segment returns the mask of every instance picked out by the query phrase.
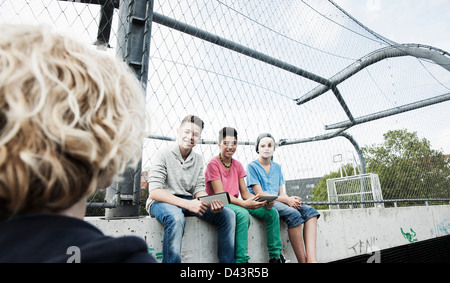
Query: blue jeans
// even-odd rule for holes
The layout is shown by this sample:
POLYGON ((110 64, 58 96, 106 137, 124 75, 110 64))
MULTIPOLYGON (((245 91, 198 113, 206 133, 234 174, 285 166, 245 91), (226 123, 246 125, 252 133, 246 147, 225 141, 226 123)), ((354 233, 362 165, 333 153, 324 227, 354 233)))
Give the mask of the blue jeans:
MULTIPOLYGON (((219 262, 224 263, 235 263, 235 232, 236 220, 234 212, 228 208, 224 208, 222 212, 214 214, 208 209, 201 217, 183 208, 162 202, 155 201, 150 208, 150 215, 155 218, 164 226, 163 247, 163 263, 181 263, 181 253, 182 239, 186 221, 185 216, 196 216, 201 219, 218 226, 218 254, 219 262)), ((192 197, 181 197, 187 199, 192 200, 192 197)), ((191 239, 197 241, 201 239, 191 239)))
POLYGON ((305 204, 302 204, 301 208, 298 210, 276 200, 273 207, 277 210, 279 214, 281 219, 286 223, 289 229, 293 228, 305 222, 314 217, 320 218, 320 213, 315 209, 305 204))

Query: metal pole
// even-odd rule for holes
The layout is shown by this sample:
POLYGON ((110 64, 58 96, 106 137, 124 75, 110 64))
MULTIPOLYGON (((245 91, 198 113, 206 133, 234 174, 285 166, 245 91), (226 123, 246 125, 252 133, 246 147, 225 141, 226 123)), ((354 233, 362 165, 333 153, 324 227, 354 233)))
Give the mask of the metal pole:
POLYGON ((372 114, 364 116, 354 119, 354 121, 345 121, 330 125, 326 125, 325 128, 327 130, 345 128, 347 129, 352 126, 364 123, 383 118, 395 115, 414 110, 426 107, 448 101, 450 101, 450 93, 448 93, 443 95, 431 98, 416 102, 401 106, 387 110, 382 111, 372 114))
MULTIPOLYGON (((119 17, 117 56, 125 61, 134 71, 136 75, 145 90, 147 85, 148 77, 148 67, 152 19, 153 11, 153 0, 124 0, 120 2, 119 17)), ((141 160, 136 168, 127 168, 125 172, 120 176, 119 181, 115 181, 106 191, 106 199, 108 203, 115 203, 117 207, 105 209, 105 218, 109 219, 121 217, 139 217, 140 199, 140 194, 141 164, 141 160)))
POLYGON ((338 101, 341 105, 342 108, 346 114, 350 121, 354 122, 355 121, 353 116, 349 108, 341 94, 337 87, 333 87, 332 90, 338 100, 338 101))
MULTIPOLYGON (((358 154, 360 160, 361 166, 361 175, 366 174, 366 169, 365 160, 361 149, 359 145, 355 139, 354 140, 353 136, 345 132, 341 132, 340 136, 344 137, 350 141, 354 147, 358 154)), ((365 200, 366 185, 366 181, 364 177, 361 180, 361 201, 364 202, 365 200)), ((363 208, 365 207, 364 203, 361 203, 361 207, 363 208)))
POLYGON ((250 57, 282 69, 331 88, 333 85, 329 80, 307 71, 262 53, 216 35, 168 17, 154 12, 153 21, 157 23, 165 26, 204 40, 250 57))
POLYGON ((389 203, 393 203, 394 207, 398 207, 398 203, 401 202, 428 202, 432 201, 437 202, 447 202, 450 200, 447 198, 428 199, 422 198, 424 199, 401 199, 381 200, 377 200, 355 201, 344 201, 312 202, 307 201, 301 202, 308 205, 344 205, 348 204, 349 205, 354 204, 352 205, 359 204, 368 204, 389 203))
POLYGON ((359 158, 361 165, 361 175, 366 174, 366 166, 364 157, 361 149, 359 145, 355 139, 354 140, 353 136, 345 132, 343 132, 338 135, 341 136, 347 139, 351 142, 355 149, 359 157, 359 158))
POLYGON ((90 4, 101 5, 100 14, 100 19, 99 26, 97 34, 97 40, 93 43, 103 49, 110 48, 109 44, 110 34, 112 24, 112 20, 115 8, 119 8, 120 0, 59 0, 57 1, 72 2, 90 4))
MULTIPOLYGON (((101 6, 100 13, 100 19, 96 42, 93 44, 95 45, 106 48, 110 48, 109 42, 111 30, 114 11, 115 7, 112 1, 108 1, 103 5, 101 6)), ((117 8, 119 7, 118 5, 117 8)))
POLYGON ((447 70, 450 71, 450 54, 438 48, 424 45, 412 44, 401 44, 397 45, 382 48, 371 53, 358 60, 329 79, 331 85, 326 85, 324 84, 317 87, 302 97, 295 100, 298 105, 301 105, 320 96, 328 91, 351 77, 367 67, 386 59, 390 58, 408 56, 412 56, 418 58, 430 60, 447 70))

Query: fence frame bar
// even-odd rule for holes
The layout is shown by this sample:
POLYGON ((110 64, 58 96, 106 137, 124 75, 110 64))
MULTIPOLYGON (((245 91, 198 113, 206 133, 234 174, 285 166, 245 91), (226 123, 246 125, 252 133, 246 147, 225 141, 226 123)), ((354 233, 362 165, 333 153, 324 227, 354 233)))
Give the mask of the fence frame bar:
MULTIPOLYGON (((119 13, 119 23, 117 39, 118 43, 117 52, 117 56, 125 61, 134 71, 144 90, 145 95, 148 79, 148 72, 151 32, 154 0, 122 0, 120 4, 119 13)), ((140 160, 136 168, 127 168, 120 177, 119 181, 115 181, 106 191, 106 202, 109 204, 115 204, 115 206, 105 209, 105 219, 139 217, 140 199, 141 188, 140 187, 142 160, 140 160)))

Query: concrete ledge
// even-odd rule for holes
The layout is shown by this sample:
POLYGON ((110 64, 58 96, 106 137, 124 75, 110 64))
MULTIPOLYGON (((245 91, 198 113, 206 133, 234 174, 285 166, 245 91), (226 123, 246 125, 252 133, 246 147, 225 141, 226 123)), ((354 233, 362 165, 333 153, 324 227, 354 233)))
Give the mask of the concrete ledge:
MULTIPOLYGON (((321 216, 318 221, 317 252, 319 262, 326 262, 369 253, 380 249, 384 249, 450 234, 450 205, 444 206, 429 206, 398 208, 379 208, 336 210, 320 210, 321 216)), ((116 236, 127 235, 135 235, 143 238, 149 246, 149 252, 155 256, 160 262, 162 258, 162 249, 163 227, 157 220, 147 216, 134 219, 105 220, 97 217, 89 217, 85 219, 108 235, 116 236)), ((182 261, 186 263, 206 263, 217 262, 217 233, 214 226, 195 217, 188 217, 183 242, 182 261)), ((264 222, 253 217, 249 231, 249 250, 250 262, 257 263, 264 263, 268 260, 264 222)), ((290 244, 287 233, 287 226, 282 222, 280 227, 283 244, 283 253, 290 262, 297 262, 290 244)))

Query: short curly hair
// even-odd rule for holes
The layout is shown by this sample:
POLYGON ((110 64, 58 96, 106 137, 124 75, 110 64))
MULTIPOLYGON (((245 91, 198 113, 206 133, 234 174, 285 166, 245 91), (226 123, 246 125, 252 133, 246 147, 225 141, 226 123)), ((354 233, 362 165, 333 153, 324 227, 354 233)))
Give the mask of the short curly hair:
POLYGON ((142 143, 148 132, 148 121, 145 106, 145 98, 143 90, 139 82, 125 63, 68 37, 54 32, 49 26, 1 25, 0 31, 0 218, 9 218, 19 215, 45 211, 56 212, 69 208, 82 198, 92 194, 98 187, 110 182, 117 173, 122 173, 127 166, 136 166, 141 157, 142 143))

